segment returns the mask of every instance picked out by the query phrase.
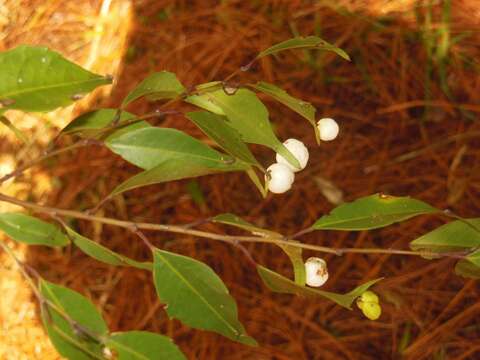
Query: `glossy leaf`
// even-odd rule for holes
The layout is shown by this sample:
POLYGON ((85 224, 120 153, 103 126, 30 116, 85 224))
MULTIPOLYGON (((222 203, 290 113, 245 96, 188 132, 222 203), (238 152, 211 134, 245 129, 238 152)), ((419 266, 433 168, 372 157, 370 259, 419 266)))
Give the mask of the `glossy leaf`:
POLYGON ((322 217, 313 224, 312 228, 316 230, 354 230, 354 231, 380 228, 423 214, 431 214, 439 212, 439 210, 421 201, 408 197, 397 197, 380 194, 373 195, 361 198, 349 203, 345 203, 337 207, 329 214, 322 217))
POLYGON ((107 341, 107 346, 115 350, 118 356, 118 360, 158 360, 162 359, 175 360, 188 360, 175 344, 168 337, 153 333, 144 331, 128 331, 128 332, 112 333, 107 341))
POLYGON ((6 108, 27 111, 50 111, 60 107, 69 105, 78 98, 99 86, 112 83, 111 78, 92 73, 69 61, 58 53, 43 47, 35 47, 22 45, 11 50, 0 53, 0 100, 6 108))
POLYGON ((480 250, 477 250, 463 259, 457 262, 455 269, 456 274, 465 277, 477 279, 480 279, 480 250))
MULTIPOLYGON (((231 213, 224 213, 216 216, 212 218, 212 222, 220 223, 237 227, 250 232, 255 235, 260 236, 273 238, 284 239, 282 234, 258 227, 231 213)), ((291 246, 281 243, 283 244, 277 244, 288 256, 292 264, 296 283, 301 285, 305 285, 306 277, 305 267, 302 256, 302 249, 295 246, 291 246)))
POLYGON ((158 296, 167 305, 166 310, 170 318, 177 318, 189 326, 216 332, 233 340, 249 345, 256 345, 256 341, 247 335, 243 326, 238 320, 237 305, 220 278, 205 264, 191 258, 157 249, 154 252, 154 281, 158 296))
POLYGON ((76 134, 88 138, 96 138, 100 136, 108 136, 107 139, 112 139, 120 136, 126 133, 142 128, 149 127, 149 123, 145 121, 135 121, 137 116, 125 111, 121 111, 117 126, 108 131, 108 127, 112 126, 118 111, 117 109, 99 109, 82 114, 70 122, 61 132, 61 134, 76 134), (126 123, 127 124, 122 126, 122 123, 126 123))
POLYGON ((160 164, 153 168, 142 172, 128 179, 113 190, 109 197, 114 196, 126 191, 145 186, 183 179, 224 172, 245 170, 247 166, 243 163, 226 164, 222 167, 216 162, 210 164, 206 163, 196 163, 194 158, 179 158, 166 160, 160 164))
POLYGON ((303 117, 308 120, 313 127, 316 137, 317 143, 320 143, 319 131, 316 123, 315 116, 316 110, 314 106, 307 102, 303 101, 291 96, 284 90, 272 84, 261 81, 256 84, 252 85, 254 89, 270 96, 277 101, 283 104, 295 112, 303 117))
POLYGON ((190 112, 185 115, 209 137, 213 140, 228 153, 233 156, 244 161, 249 164, 261 167, 247 146, 242 140, 239 133, 228 124, 225 117, 208 112, 190 112))
POLYGON ((220 171, 225 170, 230 170, 236 166, 238 170, 245 168, 245 165, 240 165, 238 161, 227 155, 221 153, 211 148, 205 144, 181 131, 175 129, 169 128, 148 127, 127 133, 109 140, 105 142, 109 149, 131 163, 147 170, 152 169, 168 160, 188 160, 193 165, 201 165, 207 168, 216 169, 220 171))
POLYGON ((95 334, 96 338, 106 336, 108 332, 108 328, 101 315, 89 300, 73 290, 41 280, 40 283, 40 292, 44 298, 53 304, 55 308, 46 304, 42 306, 42 320, 52 343, 59 353, 64 357, 71 360, 89 360, 93 358, 99 359, 103 359, 102 353, 103 347, 96 339, 92 339, 90 335, 95 334), (62 316, 63 313, 80 326, 73 329, 71 324, 62 316), (88 329, 88 335, 82 329, 88 329))
POLYGON ((2 213, 0 216, 0 230, 4 231, 6 234, 14 240, 31 245, 43 245, 53 247, 60 247, 68 245, 69 241, 65 234, 56 226, 33 217, 19 213, 2 213))
POLYGON ((146 78, 129 93, 125 98, 121 106, 124 107, 133 101, 141 97, 146 96, 149 100, 172 99, 177 97, 185 91, 184 87, 177 78, 175 74, 167 71, 160 71, 162 72, 157 72, 150 75, 146 78))
POLYGON ((152 270, 152 264, 147 262, 139 262, 117 253, 79 234, 70 228, 66 227, 67 234, 75 245, 83 252, 89 256, 101 262, 116 266, 128 266, 146 270, 152 270))
POLYGON ((480 246, 480 231, 476 230, 475 227, 480 228, 480 218, 476 218, 472 219, 465 219, 465 221, 456 220, 443 225, 409 243, 412 250, 424 250, 434 252, 447 252, 460 250, 480 246))
POLYGON ((294 294, 307 297, 324 297, 348 309, 351 309, 352 304, 355 300, 358 297, 373 285, 382 279, 381 278, 369 281, 357 287, 351 291, 345 294, 340 294, 324 291, 309 287, 299 285, 287 278, 265 267, 258 265, 257 270, 265 285, 271 290, 275 292, 282 293, 294 294))
POLYGON ((255 93, 247 89, 239 89, 231 95, 226 94, 224 90, 218 90, 205 94, 212 102, 220 107, 226 115, 230 126, 236 130, 240 135, 243 141, 266 146, 279 153, 293 165, 298 168, 300 167, 298 161, 278 139, 274 133, 269 120, 268 110, 258 98, 255 93))
POLYGON ((335 53, 346 60, 350 61, 350 58, 347 53, 343 50, 331 44, 320 38, 315 36, 311 36, 303 37, 299 36, 276 44, 264 50, 257 55, 257 59, 261 58, 265 56, 274 54, 282 51, 294 49, 312 49, 319 50, 330 51, 335 53))

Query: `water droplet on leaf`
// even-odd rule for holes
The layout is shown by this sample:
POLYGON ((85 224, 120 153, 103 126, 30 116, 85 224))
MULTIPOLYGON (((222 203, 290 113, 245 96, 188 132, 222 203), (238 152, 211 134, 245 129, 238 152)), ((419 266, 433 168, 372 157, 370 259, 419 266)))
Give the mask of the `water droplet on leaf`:
POLYGON ((71 96, 71 99, 75 101, 82 99, 84 96, 85 98, 85 94, 75 94, 71 96))
POLYGON ((238 88, 237 87, 233 87, 228 85, 224 85, 223 89, 226 94, 229 95, 233 95, 237 92, 238 88))
POLYGON ((246 71, 250 70, 250 69, 253 64, 255 60, 254 60, 249 63, 245 65, 240 67, 240 69, 242 72, 246 72, 246 71))
POLYGON ((231 157, 223 157, 222 155, 221 159, 225 164, 229 165, 235 163, 235 159, 231 157))

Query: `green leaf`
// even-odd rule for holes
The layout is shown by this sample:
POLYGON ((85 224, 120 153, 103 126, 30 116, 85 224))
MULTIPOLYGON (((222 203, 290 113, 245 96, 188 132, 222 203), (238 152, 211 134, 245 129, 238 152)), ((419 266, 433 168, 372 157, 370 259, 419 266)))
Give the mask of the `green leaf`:
POLYGON ((350 310, 351 306, 355 299, 376 283, 381 280, 381 278, 369 281, 357 287, 351 291, 345 294, 340 294, 324 291, 323 291, 308 287, 299 285, 287 278, 271 270, 260 265, 257 265, 257 270, 265 285, 271 290, 275 292, 293 294, 308 297, 324 297, 350 310))
MULTIPOLYGON (((257 167, 263 170, 262 166, 255 158, 247 146, 242 140, 238 132, 228 124, 225 117, 206 112, 189 112, 186 116, 193 122, 208 136, 224 149, 229 154, 247 163, 257 167)), ((267 190, 263 186, 253 168, 249 168, 245 171, 264 198, 267 194, 267 190)))
POLYGON ((224 83, 221 81, 213 81, 211 82, 203 83, 195 86, 195 90, 199 93, 201 94, 215 90, 222 88, 224 83))
POLYGON ((44 298, 51 302, 55 308, 46 304, 42 305, 42 320, 52 344, 62 356, 72 360, 89 360, 93 358, 99 359, 103 359, 102 352, 103 346, 96 339, 92 339, 90 335, 95 334, 97 339, 106 336, 108 332, 108 328, 101 315, 90 301, 78 293, 70 289, 41 280, 40 283, 40 292, 44 298), (61 315, 66 315, 83 329, 88 329, 89 335, 82 332, 78 326, 74 330, 71 324, 61 315))
POLYGON ((224 111, 217 105, 213 102, 211 98, 205 95, 206 93, 214 91, 223 88, 223 83, 220 81, 214 81, 195 86, 195 90, 196 94, 188 96, 183 101, 199 107, 215 114, 223 116, 225 115, 224 111))
POLYGON ((237 306, 235 301, 222 281, 213 271, 210 267, 194 259, 157 249, 154 252, 154 281, 157 293, 162 302, 167 304, 166 311, 170 318, 176 318, 192 327, 216 332, 233 340, 252 346, 257 345, 256 341, 247 335, 243 326, 238 319, 237 306))
POLYGON ((457 220, 447 223, 420 237, 409 243, 411 248, 414 251, 423 250, 440 253, 460 250, 468 248, 480 246, 480 232, 474 228, 480 228, 480 218, 472 218, 474 219, 457 220))
POLYGON ((283 51, 293 49, 312 49, 330 51, 335 53, 346 60, 350 61, 350 58, 347 53, 343 50, 333 45, 318 37, 314 36, 303 37, 299 36, 276 44, 264 50, 258 54, 256 58, 258 59, 268 55, 274 54, 283 51))
POLYGON ((113 190, 109 197, 112 197, 126 191, 145 186, 183 179, 207 175, 217 173, 233 171, 245 170, 246 165, 241 163, 233 164, 226 164, 221 168, 217 162, 207 163, 201 163, 195 162, 195 158, 179 158, 166 160, 160 164, 153 168, 142 172, 128 179, 113 190))
POLYGON ((358 199, 352 202, 343 204, 334 209, 331 213, 320 218, 313 224, 312 228, 316 230, 351 230, 355 231, 373 229, 384 227, 419 215, 438 213, 439 210, 421 201, 407 197, 397 197, 380 194, 376 194, 358 199))
MULTIPOLYGON (((117 115, 118 109, 99 109, 82 114, 70 122, 61 132, 61 134, 77 134, 80 136, 88 138, 95 138, 101 135, 106 135, 106 130, 108 127, 113 125, 113 122, 117 115)), ((120 136, 126 133, 142 128, 149 127, 149 123, 145 121, 136 120, 136 115, 130 113, 125 111, 121 111, 117 126, 108 131, 109 135, 107 139, 112 139, 120 136), (121 123, 127 123, 124 125, 121 123)))
POLYGON ((262 168, 251 152, 246 144, 242 140, 239 133, 228 124, 225 117, 208 112, 190 112, 185 115, 209 137, 213 140, 228 153, 233 156, 240 159, 249 164, 262 168))
POLYGON ((168 160, 178 159, 179 160, 188 160, 192 165, 197 164, 209 168, 216 169, 220 171, 224 170, 231 171, 235 166, 237 170, 245 168, 245 164, 241 165, 238 161, 227 155, 221 153, 213 149, 196 139, 176 129, 168 128, 149 127, 127 133, 109 140, 105 142, 109 149, 131 163, 147 170, 152 169, 168 160))
POLYGON ((127 332, 112 333, 107 341, 107 346, 117 351, 118 356, 118 360, 157 360, 161 359, 176 360, 188 360, 179 349, 172 341, 173 340, 168 337, 145 331, 131 331, 127 332))
POLYGON ((139 262, 119 254, 87 238, 79 234, 70 228, 66 227, 67 234, 75 245, 87 255, 101 262, 116 266, 129 266, 145 270, 152 271, 152 264, 148 262, 139 262))
MULTIPOLYGON (((231 213, 224 213, 216 216, 212 218, 212 222, 220 223, 237 227, 250 232, 255 235, 273 238, 284 239, 282 234, 258 227, 231 213)), ((298 247, 284 244, 277 244, 287 255, 291 261, 294 270, 295 282, 301 285, 305 285, 306 278, 305 267, 302 256, 302 249, 298 247)), ((292 241, 292 243, 297 243, 297 241, 292 241)))
POLYGON ((192 199, 197 205, 201 207, 205 207, 206 203, 205 196, 200 185, 198 181, 194 180, 192 180, 187 183, 186 189, 188 193, 192 199))
POLYGON ((209 96, 205 94, 202 94, 198 95, 192 95, 185 98, 184 101, 191 104, 208 111, 212 113, 220 116, 224 116, 226 114, 225 113, 222 109, 222 108, 215 104, 209 96))
POLYGON ((465 277, 477 279, 480 279, 480 250, 477 250, 463 259, 457 262, 455 269, 456 274, 465 277))
POLYGON ((278 139, 274 133, 269 120, 268 110, 258 98, 255 93, 247 89, 238 89, 235 93, 230 95, 226 94, 224 90, 218 90, 205 94, 211 101, 222 109, 228 118, 229 125, 239 133, 243 141, 266 146, 279 153, 293 165, 298 168, 300 167, 298 161, 278 139))
POLYGON ((2 213, 0 216, 0 230, 2 230, 10 237, 14 240, 31 245, 43 245, 53 247, 60 247, 68 245, 69 241, 65 234, 57 227, 49 223, 47 223, 34 217, 18 213, 2 213))
POLYGON ((261 81, 256 84, 251 85, 254 89, 270 96, 279 102, 283 104, 289 108, 309 121, 312 126, 313 126, 317 142, 320 143, 320 139, 319 132, 316 122, 315 117, 316 110, 314 106, 307 102, 303 101, 291 96, 284 90, 272 84, 261 81))
POLYGON ((127 95, 122 103, 122 107, 124 107, 133 101, 146 95, 149 100, 172 99, 177 97, 182 94, 185 90, 184 86, 179 81, 174 73, 164 71, 157 72, 150 75, 146 78, 127 95))
POLYGON ((27 111, 50 111, 62 106, 67 106, 78 98, 99 86, 112 83, 112 79, 92 73, 69 61, 56 52, 43 47, 34 47, 21 45, 11 50, 0 53, 0 100, 6 108, 27 111))

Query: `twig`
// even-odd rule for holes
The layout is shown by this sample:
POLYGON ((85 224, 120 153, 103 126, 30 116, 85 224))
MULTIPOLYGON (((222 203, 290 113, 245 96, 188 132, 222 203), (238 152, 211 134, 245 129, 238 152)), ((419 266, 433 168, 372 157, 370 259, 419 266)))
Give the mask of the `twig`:
POLYGON ((130 229, 150 230, 183 234, 225 242, 235 245, 240 242, 261 243, 265 243, 279 245, 287 245, 310 250, 338 255, 349 253, 378 254, 385 254, 417 256, 436 258, 441 257, 448 257, 461 258, 465 257, 465 252, 439 254, 434 252, 373 248, 366 248, 362 249, 354 248, 335 248, 308 244, 281 239, 275 237, 243 236, 237 236, 225 235, 186 228, 178 225, 157 224, 151 223, 126 221, 112 218, 97 216, 77 211, 44 206, 20 200, 0 193, 0 201, 12 203, 33 210, 31 211, 52 215, 57 215, 97 222, 130 229))
POLYGON ((71 150, 89 145, 90 145, 94 142, 85 139, 74 144, 60 149, 48 152, 38 157, 38 158, 19 167, 12 172, 0 178, 0 185, 11 178, 16 177, 20 175, 25 171, 30 168, 44 161, 49 158, 71 150))

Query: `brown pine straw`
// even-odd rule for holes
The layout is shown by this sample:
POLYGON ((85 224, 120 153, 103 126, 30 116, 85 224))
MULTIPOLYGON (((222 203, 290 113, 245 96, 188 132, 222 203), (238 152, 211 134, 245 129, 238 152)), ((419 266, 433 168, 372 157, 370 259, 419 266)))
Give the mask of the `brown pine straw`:
MULTIPOLYGON (((261 226, 290 235, 306 227, 333 207, 323 196, 317 177, 329 180, 344 193, 346 201, 377 192, 399 195, 410 195, 467 217, 478 216, 480 208, 480 149, 478 119, 480 99, 479 29, 480 17, 477 0, 452 0, 450 37, 464 36, 448 48, 446 80, 452 96, 447 96, 441 88, 438 60, 428 58, 423 41, 428 33, 424 23, 427 1, 374 0, 305 2, 299 1, 172 1, 147 0, 132 2, 132 24, 125 47, 108 50, 108 45, 123 43, 120 32, 125 30, 127 15, 119 16, 116 0, 110 4, 108 36, 96 48, 105 54, 96 56, 96 72, 116 72, 111 65, 125 51, 111 99, 105 96, 100 106, 116 106, 134 85, 153 70, 173 70, 187 86, 222 78, 249 62, 258 51, 298 33, 318 34, 344 48, 354 60, 349 63, 331 54, 296 51, 262 59, 253 69, 233 80, 243 83, 260 79, 285 87, 290 93, 313 103, 318 109, 318 117, 329 116, 339 120, 342 135, 336 141, 316 147, 310 124, 284 107, 262 97, 271 110, 271 118, 281 139, 298 138, 309 146, 311 159, 307 169, 298 174, 293 191, 262 200, 244 174, 229 174, 204 177, 198 180, 206 202, 197 204, 187 190, 188 180, 133 190, 108 202, 98 215, 141 221, 177 224, 190 223, 219 213, 233 212, 261 226), (425 97, 425 68, 431 62, 430 98, 425 97)), ((385 359, 398 358, 415 359, 480 359, 479 283, 453 275, 454 260, 430 261, 413 257, 349 254, 341 257, 327 256, 331 278, 324 289, 343 293, 361 282, 381 276, 387 278, 375 288, 382 300, 383 314, 379 321, 367 321, 358 310, 348 311, 322 299, 316 301, 268 292, 239 249, 204 239, 145 232, 156 246, 204 260, 221 276, 237 300, 241 321, 262 346, 255 348, 245 347, 210 333, 187 328, 175 320, 168 320, 155 294, 149 273, 130 269, 108 267, 85 256, 76 249, 54 251, 42 248, 19 248, 25 259, 50 281, 62 283, 90 297, 103 312, 112 330, 146 329, 171 336, 190 359, 385 359)), ((13 183, 20 198, 31 197, 44 204, 79 210, 91 208, 122 181, 139 171, 105 150, 83 149, 37 168, 13 183)), ((19 43, 45 43, 82 64, 90 58, 91 35, 102 8, 102 1, 24 1, 19 8, 6 1, 10 24, 3 31, 4 49, 19 43)), ((57 359, 40 329, 33 299, 12 267, 2 270, 2 281, 0 359, 57 359)), ((406 250, 410 241, 444 222, 433 217, 421 217, 373 232, 315 232, 301 238, 307 243, 337 247, 381 247, 406 250)), ((82 233, 112 249, 138 259, 149 259, 149 251, 137 237, 118 228, 80 221, 72 223, 82 233)), ((289 260, 279 250, 268 245, 251 244, 246 247, 257 262, 291 277, 289 260)), ((179 128, 203 139, 201 132, 179 115, 151 121, 155 125, 179 128)), ((432 1, 432 26, 434 30, 442 27, 442 1, 432 1)), ((4 135, 1 153, 14 155, 22 145, 4 135)), ((141 115, 160 107, 140 100, 131 106, 130 111, 141 115)), ((267 166, 274 161, 274 154, 265 148, 253 147, 260 161, 267 166)), ((201 230, 241 234, 219 225, 204 224, 201 230)), ((47 141, 39 141, 32 158, 47 141)), ((43 128, 37 123, 30 131, 43 128)))

